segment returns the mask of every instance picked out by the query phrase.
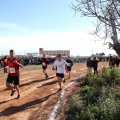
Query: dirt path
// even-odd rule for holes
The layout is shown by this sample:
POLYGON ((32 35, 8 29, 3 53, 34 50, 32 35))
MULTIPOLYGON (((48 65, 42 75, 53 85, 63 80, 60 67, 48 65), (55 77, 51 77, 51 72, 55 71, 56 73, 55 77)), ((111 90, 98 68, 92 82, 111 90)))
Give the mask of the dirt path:
MULTIPOLYGON (((6 89, 5 84, 6 79, 7 75, 5 73, 3 76, 3 74, 0 70, 0 78, 1 82, 0 87, 0 120, 47 120, 49 117, 54 107, 54 106, 60 97, 61 93, 62 92, 58 92, 58 88, 59 88, 57 81, 56 82, 55 72, 51 70, 51 67, 48 68, 49 78, 48 80, 44 79, 44 76, 41 70, 37 69, 38 67, 35 69, 31 70, 28 72, 26 71, 30 68, 25 68, 20 70, 21 72, 21 76, 20 89, 22 96, 20 99, 16 99, 17 93, 12 97, 10 95, 10 91, 6 89), (2 77, 1 76, 2 73, 2 77)), ((65 76, 66 82, 61 84, 63 88, 71 82, 76 79, 80 77, 79 76, 86 73, 87 71, 86 65, 84 64, 75 64, 72 72, 71 77, 69 80, 67 75, 65 76)), ((69 90, 70 88, 70 87, 66 89, 66 94, 70 94, 69 90)), ((72 86, 74 86, 75 82, 72 86)))

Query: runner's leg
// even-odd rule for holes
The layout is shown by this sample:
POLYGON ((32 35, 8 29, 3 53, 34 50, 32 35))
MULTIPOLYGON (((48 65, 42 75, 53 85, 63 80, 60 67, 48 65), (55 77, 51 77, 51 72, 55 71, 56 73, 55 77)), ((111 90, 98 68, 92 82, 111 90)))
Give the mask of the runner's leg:
POLYGON ((61 90, 61 84, 62 78, 58 76, 57 75, 58 83, 61 90))
POLYGON ((7 82, 6 85, 6 87, 12 91, 13 91, 13 86, 12 88, 11 83, 7 82))
POLYGON ((19 84, 19 80, 20 82, 19 76, 16 76, 14 79, 14 88, 17 90, 18 94, 17 98, 18 98, 22 97, 20 95, 20 91, 18 86, 19 84))
POLYGON ((12 91, 13 91, 13 87, 11 85, 13 81, 13 80, 12 76, 8 75, 6 82, 6 87, 12 91))

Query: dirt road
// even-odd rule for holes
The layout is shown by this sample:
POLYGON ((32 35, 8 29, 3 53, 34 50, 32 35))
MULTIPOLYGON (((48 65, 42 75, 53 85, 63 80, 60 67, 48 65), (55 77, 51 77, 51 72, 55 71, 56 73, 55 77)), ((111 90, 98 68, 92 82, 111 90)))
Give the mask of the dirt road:
MULTIPOLYGON (((22 69, 20 69, 20 91, 22 96, 20 99, 16 99, 17 95, 17 93, 16 92, 12 98, 10 95, 11 91, 7 90, 5 85, 7 76, 8 75, 3 73, 2 69, 0 69, 0 82, 1 80, 0 89, 0 120, 47 120, 50 116, 52 109, 53 111, 54 106, 58 100, 61 94, 61 91, 58 92, 58 88, 59 88, 57 81, 56 82, 55 72, 50 69, 53 67, 49 65, 47 72, 48 72, 49 78, 50 79, 46 80, 40 66, 37 65, 35 66, 30 65, 32 66, 27 66, 22 69)), ((74 64, 72 71, 71 77, 72 78, 68 79, 68 75, 65 76, 66 82, 64 83, 62 83, 62 88, 63 88, 71 82, 76 79, 80 77, 79 76, 86 73, 87 71, 86 64, 74 64)), ((100 63, 100 66, 104 64, 102 63, 100 63)), ((69 92, 66 93, 70 94, 69 92)))

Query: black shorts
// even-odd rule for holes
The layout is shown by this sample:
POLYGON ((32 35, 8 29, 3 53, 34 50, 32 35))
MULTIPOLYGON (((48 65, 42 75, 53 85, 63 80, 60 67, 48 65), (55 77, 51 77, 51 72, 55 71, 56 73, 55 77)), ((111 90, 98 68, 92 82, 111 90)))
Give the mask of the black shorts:
POLYGON ((15 85, 19 85, 19 74, 18 76, 14 76, 8 75, 6 83, 7 82, 12 84, 13 83, 15 85))
POLYGON ((42 66, 42 69, 45 70, 48 68, 46 66, 42 66))
POLYGON ((56 73, 56 76, 59 77, 64 78, 64 74, 62 73, 56 73))

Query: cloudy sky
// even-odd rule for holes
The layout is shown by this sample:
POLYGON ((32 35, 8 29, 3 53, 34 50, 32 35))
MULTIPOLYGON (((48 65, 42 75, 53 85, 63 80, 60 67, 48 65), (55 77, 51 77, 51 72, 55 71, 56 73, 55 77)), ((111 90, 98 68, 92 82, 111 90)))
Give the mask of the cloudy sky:
POLYGON ((114 54, 115 52, 113 50, 109 50, 108 47, 103 45, 103 41, 99 41, 95 42, 94 40, 99 40, 96 37, 89 34, 89 31, 94 30, 93 26, 92 21, 96 20, 92 18, 81 18, 78 12, 76 15, 74 10, 70 8, 72 2, 73 3, 75 4, 75 0, 21 0, 1 0, 0 3, 0 54, 9 54, 9 49, 14 49, 16 52, 16 54, 21 54, 33 52, 38 52, 41 47, 45 49, 46 50, 69 50, 71 51, 71 55, 82 55, 80 56, 87 55, 91 55, 93 51, 93 53, 98 53, 105 52, 107 56, 110 53, 114 54))

